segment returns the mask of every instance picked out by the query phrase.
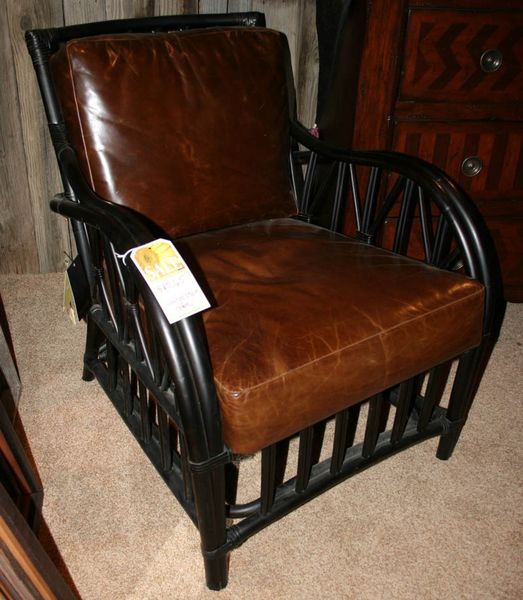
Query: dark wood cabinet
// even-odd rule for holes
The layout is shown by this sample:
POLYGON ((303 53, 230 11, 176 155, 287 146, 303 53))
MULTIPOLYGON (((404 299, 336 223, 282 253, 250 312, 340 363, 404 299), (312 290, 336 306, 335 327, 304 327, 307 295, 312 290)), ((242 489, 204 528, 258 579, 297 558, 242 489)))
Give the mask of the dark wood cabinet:
POLYGON ((74 600, 76 596, 51 560, 36 534, 40 528, 43 497, 43 488, 26 446, 19 436, 26 437, 19 422, 15 428, 14 422, 17 418, 17 406, 20 393, 20 384, 7 319, 0 295, 0 598, 8 600, 21 599, 74 600))
POLYGON ((21 388, 13 350, 9 328, 1 297, 0 295, 0 483, 8 494, 30 526, 37 532, 40 522, 43 497, 43 490, 39 477, 19 435, 24 432, 19 421, 15 427, 18 416, 17 409, 21 388))
POLYGON ((384 148, 411 153, 433 162, 449 173, 470 195, 485 218, 495 242, 500 260, 506 300, 523 302, 523 5, 522 1, 450 0, 374 0, 368 3, 364 43, 355 108, 355 124, 352 145, 357 148, 384 148))

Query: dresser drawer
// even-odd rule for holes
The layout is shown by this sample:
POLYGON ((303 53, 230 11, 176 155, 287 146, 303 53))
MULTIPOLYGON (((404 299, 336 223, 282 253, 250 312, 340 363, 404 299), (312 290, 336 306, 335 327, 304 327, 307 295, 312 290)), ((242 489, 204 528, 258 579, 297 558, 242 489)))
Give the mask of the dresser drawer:
POLYGON ((517 11, 512 12, 451 10, 410 10, 408 18, 399 95, 400 100, 436 101, 477 103, 516 102, 523 100, 523 12, 517 11))
POLYGON ((485 201, 523 200, 523 123, 519 122, 490 123, 482 122, 452 123, 409 121, 397 123, 394 130, 393 149, 417 156, 435 164, 446 172, 475 199, 485 201))
POLYGON ((495 245, 499 259, 504 288, 505 297, 508 301, 517 302, 523 302, 523 288, 522 284, 523 272, 523 218, 517 218, 516 216, 506 217, 490 217, 486 216, 486 221, 495 245))

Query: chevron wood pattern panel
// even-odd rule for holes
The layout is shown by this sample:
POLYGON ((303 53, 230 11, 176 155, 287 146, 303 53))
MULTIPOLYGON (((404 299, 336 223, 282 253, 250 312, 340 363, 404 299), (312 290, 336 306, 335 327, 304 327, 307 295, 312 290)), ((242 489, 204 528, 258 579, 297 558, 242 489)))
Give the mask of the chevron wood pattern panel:
POLYGON ((522 301, 521 282, 523 271, 523 168, 523 124, 519 122, 506 123, 502 128, 499 123, 474 122, 460 123, 419 122, 413 121, 396 123, 393 145, 393 149, 417 155, 426 160, 434 163, 451 175, 470 196, 479 207, 488 225, 497 249, 507 298, 516 301, 522 301), (478 157, 482 163, 482 168, 473 178, 463 175, 461 168, 464 159, 471 156, 478 157))
POLYGON ((523 297, 521 290, 521 282, 523 270, 523 237, 521 234, 523 227, 523 215, 520 219, 512 215, 505 217, 499 217, 487 218, 488 226, 499 256, 500 262, 501 272, 504 283, 505 294, 508 300, 516 302, 523 302, 523 297))
POLYGON ((396 151, 401 151, 416 155, 439 166, 458 182, 463 188, 477 200, 488 200, 494 202, 509 200, 523 200, 523 123, 511 123, 508 127, 500 128, 499 124, 481 122, 477 123, 399 122, 395 128, 393 147, 396 151), (460 167, 466 157, 478 157, 483 165, 478 174, 473 177, 464 176, 460 167))
POLYGON ((486 102, 507 101, 507 93, 510 101, 517 102, 523 100, 523 12, 474 12, 446 10, 410 10, 404 54, 405 71, 400 89, 400 98, 432 101, 473 102, 486 102), (483 52, 497 48, 503 57, 500 68, 494 72, 486 72, 479 66, 483 52))
POLYGON ((450 174, 470 195, 484 217, 497 247, 502 269, 505 299, 523 303, 523 0, 376 0, 352 0, 365 2, 368 9, 365 42, 356 101, 356 124, 353 139, 353 147, 393 149, 413 154, 435 163, 450 174), (491 73, 481 69, 481 59, 485 52, 496 49, 501 54, 501 65, 491 73), (471 156, 480 157, 483 168, 473 177, 466 177, 461 170, 463 159, 471 156))

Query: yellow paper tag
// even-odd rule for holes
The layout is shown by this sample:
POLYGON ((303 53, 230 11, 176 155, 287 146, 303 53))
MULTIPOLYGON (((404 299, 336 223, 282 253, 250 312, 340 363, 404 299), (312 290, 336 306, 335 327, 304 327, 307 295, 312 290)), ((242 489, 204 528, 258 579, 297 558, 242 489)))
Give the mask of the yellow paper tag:
POLYGON ((183 259, 170 241, 162 239, 158 239, 152 242, 136 248, 131 251, 131 259, 140 271, 160 305, 170 323, 174 323, 180 320, 210 307, 209 302, 183 259))

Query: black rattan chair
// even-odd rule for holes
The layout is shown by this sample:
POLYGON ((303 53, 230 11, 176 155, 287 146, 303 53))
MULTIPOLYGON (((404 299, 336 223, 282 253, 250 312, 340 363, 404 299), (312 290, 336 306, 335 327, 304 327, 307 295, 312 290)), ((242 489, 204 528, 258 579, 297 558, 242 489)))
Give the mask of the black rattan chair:
POLYGON ((337 483, 391 455, 425 439, 440 436, 437 457, 450 457, 466 419, 496 333, 497 281, 491 247, 474 207, 442 172, 413 157, 393 153, 347 151, 314 139, 294 118, 293 88, 285 35, 263 28, 263 14, 173 17, 110 22, 27 32, 27 43, 34 62, 65 191, 50 202, 52 209, 70 219, 90 290, 84 380, 96 378, 156 468, 200 531, 208 587, 219 590, 227 584, 228 554, 255 533, 337 483), (211 309, 170 325, 137 268, 125 256, 129 250, 161 237, 173 239, 211 300, 211 309), (238 475, 244 456, 261 453, 260 491, 241 503, 236 502, 238 475), (328 202, 332 208, 328 228, 314 224, 328 202), (442 400, 454 359, 458 364, 448 401, 442 400), (295 445, 299 454, 295 464, 287 459, 295 445))

